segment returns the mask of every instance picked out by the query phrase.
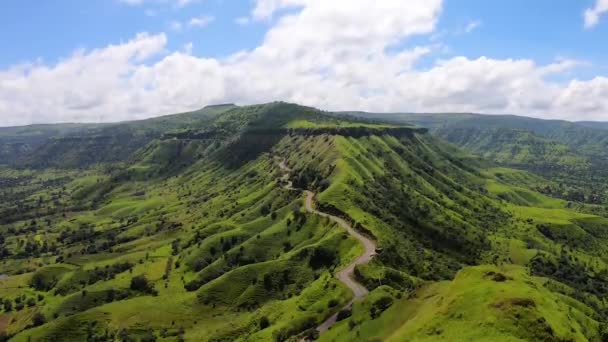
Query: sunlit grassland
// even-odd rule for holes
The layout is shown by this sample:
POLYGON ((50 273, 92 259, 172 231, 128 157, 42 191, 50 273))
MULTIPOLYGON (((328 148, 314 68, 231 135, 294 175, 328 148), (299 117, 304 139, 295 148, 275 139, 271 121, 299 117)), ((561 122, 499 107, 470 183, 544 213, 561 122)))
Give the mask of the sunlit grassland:
MULTIPOLYGON (((343 217, 378 243, 377 257, 356 270, 357 279, 370 290, 369 296, 354 305, 351 315, 320 337, 322 341, 370 341, 565 340, 599 339, 601 314, 605 307, 600 286, 582 284, 578 279, 597 280, 608 269, 605 263, 608 220, 591 212, 596 209, 539 193, 554 183, 524 171, 493 167, 410 126, 359 122, 343 117, 329 117, 317 110, 282 104, 234 108, 208 126, 181 128, 172 135, 151 141, 129 159, 115 165, 99 165, 83 171, 43 171, 0 170, 1 177, 23 177, 12 188, 21 202, 1 204, 3 209, 12 209, 16 219, 0 227, 0 233, 9 233, 5 245, 16 254, 0 263, 0 272, 9 276, 0 280, 0 298, 35 300, 34 305, 1 313, 0 320, 11 317, 10 334, 17 333, 15 341, 41 340, 58 341, 127 334, 136 340, 150 334, 163 341, 283 341, 310 330, 351 300, 352 294, 333 274, 362 254, 362 246, 333 221, 306 212, 303 191, 285 189, 277 162, 284 160, 290 169, 289 179, 297 187, 316 191, 316 208, 343 217), (133 278, 144 275, 153 291, 131 288, 133 278), (30 329, 34 313, 43 313, 49 323, 30 329), (34 290, 32 278, 43 277, 49 290, 34 290), (114 273, 107 271, 122 263, 129 266, 114 273), (533 272, 546 271, 546 277, 532 276, 533 272), (277 135, 259 137, 255 130, 277 135), (567 274, 565 281, 555 269, 567 274)), ((521 151, 522 158, 530 158, 530 151, 521 151)))
POLYGON ((430 341, 445 340, 456 341, 479 340, 505 341, 538 340, 550 336, 549 331, 556 336, 577 341, 586 341, 589 334, 597 330, 599 323, 578 308, 585 308, 579 303, 562 301, 560 297, 543 286, 544 280, 528 276, 524 268, 516 266, 480 266, 461 270, 453 281, 424 285, 409 296, 399 300, 378 318, 372 320, 368 319, 370 305, 374 300, 374 296, 370 296, 366 301, 356 305, 353 317, 341 323, 321 338, 321 341, 340 341, 345 340, 362 341, 374 338, 389 341, 430 341), (353 328, 348 328, 351 320, 356 322, 353 328))

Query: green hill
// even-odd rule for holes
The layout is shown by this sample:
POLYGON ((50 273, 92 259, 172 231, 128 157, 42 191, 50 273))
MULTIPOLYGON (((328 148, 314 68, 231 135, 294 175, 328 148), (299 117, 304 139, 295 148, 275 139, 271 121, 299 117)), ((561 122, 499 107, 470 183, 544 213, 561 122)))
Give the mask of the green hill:
POLYGON ((608 129, 608 122, 602 122, 584 121, 580 121, 582 122, 577 122, 578 125, 580 125, 591 128, 598 129, 608 129))
POLYGON ((22 168, 85 168, 100 163, 117 162, 126 159, 133 153, 153 140, 170 131, 204 126, 219 114, 234 107, 233 105, 220 105, 207 107, 201 110, 193 112, 166 116, 142 121, 113 124, 76 124, 38 125, 19 127, 0 128, 0 165, 22 168))
POLYGON ((604 161, 608 159, 608 136, 605 131, 606 123, 574 122, 555 120, 546 120, 510 115, 454 114, 450 113, 432 114, 420 114, 396 113, 392 114, 355 112, 344 112, 363 117, 384 120, 397 123, 413 123, 428 128, 433 132, 438 131, 445 132, 455 129, 476 129, 480 132, 499 129, 508 130, 529 131, 537 136, 545 138, 567 146, 579 153, 591 158, 600 159, 604 161))
POLYGON ((589 169, 591 163, 589 158, 576 153, 573 149, 566 145, 539 135, 529 130, 512 129, 499 127, 495 128, 463 127, 444 127, 436 130, 436 134, 450 142, 481 156, 486 159, 495 161, 503 166, 519 167, 540 173, 561 172, 578 172, 589 169))
MULTIPOLYGON (((16 341, 132 340, 193 341, 295 341, 306 335, 315 336, 314 328, 338 311, 340 322, 318 337, 322 340, 446 340, 461 341, 490 337, 496 340, 602 340, 606 319, 608 220, 598 206, 575 204, 538 192, 560 187, 555 180, 508 168, 499 168, 440 139, 418 126, 332 113, 287 103, 273 103, 264 105, 211 107, 199 112, 137 122, 95 127, 95 133, 49 133, 49 140, 66 141, 76 134, 84 143, 57 148, 33 145, 26 155, 32 164, 20 162, 0 169, 0 252, 3 257, 0 266, 0 332, 16 341), (355 268, 356 279, 371 292, 349 310, 340 310, 352 299, 352 292, 333 275, 361 255, 364 248, 333 220, 306 211, 303 191, 286 189, 282 161, 292 170, 287 179, 297 188, 316 192, 316 210, 339 217, 378 244, 377 254, 370 263, 355 268), (118 154, 121 132, 144 137, 142 141, 131 139, 134 146, 118 154), (96 141, 101 130, 117 144, 96 141)), ((568 148, 523 132, 517 137, 538 149, 513 154, 508 132, 483 143, 505 150, 506 159, 538 153, 557 163, 563 155, 551 155, 552 151, 568 148)))
POLYGON ((601 204, 608 201, 606 184, 608 184, 608 133, 605 129, 605 123, 571 122, 556 120, 544 120, 510 115, 446 114, 382 114, 358 112, 349 112, 355 116, 384 120, 395 123, 412 123, 428 128, 435 135, 501 166, 512 167, 529 171, 553 180, 559 185, 548 189, 546 193, 576 202, 585 202, 595 204, 601 204))

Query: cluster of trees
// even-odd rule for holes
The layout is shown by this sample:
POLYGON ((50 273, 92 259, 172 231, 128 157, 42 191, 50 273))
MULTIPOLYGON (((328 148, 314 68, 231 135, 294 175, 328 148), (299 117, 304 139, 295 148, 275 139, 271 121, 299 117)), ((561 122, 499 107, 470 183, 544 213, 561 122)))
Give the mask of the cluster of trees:
POLYGON ((70 229, 66 229, 62 230, 57 238, 58 241, 65 244, 71 244, 83 241, 90 241, 95 239, 99 233, 96 232, 93 226, 87 225, 83 225, 76 229, 72 230, 70 229))
POLYGON ((285 289, 285 287, 293 283, 293 282, 290 270, 284 270, 280 272, 270 272, 263 275, 263 285, 265 290, 270 292, 277 291, 281 291, 285 289))
MULTIPOLYGON (((28 182, 23 184, 19 183, 12 183, 6 188, 0 187, 0 194, 4 201, 0 206, 0 224, 8 224, 16 222, 55 214, 61 210, 66 210, 67 203, 63 200, 67 193, 60 187, 71 180, 69 176, 46 179, 41 179, 30 176, 27 176, 28 182), (43 191, 45 192, 45 196, 33 196, 43 191)), ((24 227, 22 234, 26 231, 34 232, 40 227, 32 226, 24 227)))
POLYGON ((85 274, 80 276, 81 278, 77 284, 74 283, 66 284, 66 286, 59 286, 57 289, 57 293, 61 295, 65 295, 70 292, 76 290, 76 286, 82 287, 94 284, 98 282, 113 279, 119 274, 128 271, 132 271, 134 264, 129 262, 124 262, 111 265, 107 265, 104 267, 95 267, 94 269, 85 271, 85 274))
MULTIPOLYGON (((371 289, 375 288, 381 285, 387 285, 400 290, 406 291, 410 291, 414 289, 415 285, 412 280, 407 277, 402 273, 398 271, 388 267, 383 267, 381 276, 376 278, 377 277, 368 277, 357 267, 355 270, 355 275, 358 281, 363 284, 366 288, 371 289)), ((382 254, 385 253, 383 249, 382 254)))
POLYGON ((297 173, 293 179, 293 184, 294 188, 314 190, 321 192, 325 190, 329 187, 330 183, 328 179, 321 175, 319 171, 309 167, 302 170, 297 173))
POLYGON ((393 298, 387 295, 385 295, 375 300, 370 307, 370 315, 372 319, 379 317, 381 313, 388 309, 393 303, 393 298))
POLYGON ((36 306, 38 302, 44 301, 44 296, 39 294, 35 297, 29 297, 25 295, 18 296, 13 299, 7 298, 0 298, 0 308, 3 308, 5 312, 10 312, 14 310, 20 311, 26 307, 32 307, 36 306))
POLYGON ((96 229, 89 225, 84 225, 77 229, 72 230, 68 229, 62 230, 57 240, 65 245, 70 245, 80 243, 84 246, 80 249, 80 254, 96 254, 105 251, 111 251, 116 245, 125 244, 138 238, 135 236, 125 236, 117 237, 128 228, 128 224, 123 224, 120 228, 103 231, 94 230, 96 229))
POLYGON ((574 202, 594 204, 603 204, 605 201, 603 191, 596 189, 586 189, 579 187, 568 185, 561 181, 560 183, 555 185, 551 184, 547 184, 543 186, 536 187, 535 190, 551 197, 564 199, 570 202, 574 202))
POLYGON ((602 299, 608 297, 608 270, 604 269, 598 272, 595 272, 587 268, 582 260, 567 252, 561 252, 556 261, 552 261, 548 255, 544 254, 539 254, 532 259, 530 263, 530 268, 533 275, 551 278, 557 281, 565 284, 577 290, 570 295, 595 309, 604 319, 608 318, 608 307, 602 299))
POLYGON ((36 258, 48 253, 53 254, 57 253, 58 249, 57 245, 53 243, 49 244, 48 240, 44 240, 41 245, 38 241, 31 241, 19 240, 18 245, 22 247, 16 255, 16 257, 23 258, 34 257, 36 258))
POLYGON ((214 270, 211 272, 203 275, 196 279, 184 284, 185 289, 188 291, 195 291, 205 284, 213 280, 237 266, 254 263, 254 260, 248 259, 245 255, 245 250, 243 245, 238 250, 228 253, 231 249, 239 243, 240 239, 236 236, 233 236, 229 238, 220 237, 219 246, 214 245, 210 246, 207 256, 201 256, 195 259, 190 265, 191 270, 195 272, 199 272, 219 258, 225 258, 225 266, 220 270, 214 270))
MULTIPOLYGON (((486 207, 482 210, 472 210, 471 205, 464 202, 456 206, 451 205, 453 210, 460 213, 468 222, 458 219, 443 207, 439 207, 440 199, 432 200, 417 191, 417 184, 412 184, 412 189, 404 189, 402 181, 408 181, 411 185, 411 180, 403 180, 390 176, 378 177, 373 184, 365 184, 361 189, 363 197, 370 200, 359 202, 360 207, 379 218, 398 231, 408 232, 408 236, 415 239, 426 247, 439 251, 451 251, 452 256, 462 263, 473 263, 477 261, 482 251, 488 249, 489 245, 485 237, 485 229, 494 222, 496 226, 500 226, 503 217, 499 215, 492 216, 495 212, 493 207, 486 207)), ((450 193, 446 194, 458 200, 469 197, 450 193)), ((399 269, 404 265, 393 265, 399 269)), ((428 181, 435 182, 429 177, 428 181)))
POLYGON ((22 186, 31 182, 34 178, 33 176, 29 176, 21 175, 23 176, 5 177, 0 177, 0 188, 3 189, 10 189, 16 187, 22 186))
POLYGON ((307 316, 303 318, 292 322, 286 326, 274 332, 273 337, 275 342, 281 342, 286 341, 295 335, 300 333, 304 331, 308 338, 313 338, 318 337, 318 333, 314 329, 317 323, 314 317, 310 316, 307 316))

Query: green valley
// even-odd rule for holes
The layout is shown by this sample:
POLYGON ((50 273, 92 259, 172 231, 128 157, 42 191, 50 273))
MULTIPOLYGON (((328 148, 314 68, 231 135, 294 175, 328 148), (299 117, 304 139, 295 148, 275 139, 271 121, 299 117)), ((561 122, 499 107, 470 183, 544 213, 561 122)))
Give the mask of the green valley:
POLYGON ((425 341, 602 341, 608 339, 608 217, 604 163, 608 131, 579 124, 518 118, 398 114, 334 113, 282 102, 248 106, 224 105, 149 120, 110 124, 71 124, 0 128, 0 341, 425 341), (339 273, 353 265, 351 285, 339 273), (317 328, 333 315, 337 321, 326 330, 317 328), (373 241, 374 253, 360 242, 373 241), (360 285, 362 293, 351 291, 360 285))

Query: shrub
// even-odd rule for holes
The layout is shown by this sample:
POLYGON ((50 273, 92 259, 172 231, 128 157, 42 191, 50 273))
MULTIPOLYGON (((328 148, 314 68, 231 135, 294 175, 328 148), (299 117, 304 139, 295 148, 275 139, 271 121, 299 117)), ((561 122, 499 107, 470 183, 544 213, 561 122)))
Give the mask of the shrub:
POLYGON ((44 292, 49 290, 53 288, 54 284, 55 283, 49 280, 40 273, 35 273, 32 278, 30 282, 30 286, 35 289, 35 290, 44 292))
POLYGON ((305 317, 292 322, 287 326, 281 329, 274 332, 273 337, 276 342, 280 342, 285 341, 294 335, 299 333, 305 330, 314 328, 316 324, 316 320, 312 317, 305 317))
POLYGON ((12 311, 13 305, 12 301, 8 299, 5 299, 3 303, 4 304, 4 308, 5 312, 9 312, 12 311))
POLYGON ((350 309, 344 309, 340 311, 337 316, 337 321, 341 321, 351 316, 352 316, 352 310, 350 309))
POLYGON ((140 276, 136 276, 131 279, 130 288, 131 290, 141 292, 153 294, 157 293, 156 292, 153 287, 149 282, 147 278, 143 275, 138 275, 140 276))
POLYGON ((32 307, 36 305, 36 300, 33 298, 28 298, 28 301, 27 299, 26 303, 28 307, 32 307))
POLYGON ((35 327, 40 326, 46 323, 46 317, 41 313, 39 312, 33 315, 32 322, 35 327))
POLYGON ((370 308, 370 312, 371 316, 373 319, 377 318, 380 314, 390 307, 393 303, 393 299, 391 297, 387 296, 383 296, 375 301, 370 308))
POLYGON ((192 292, 197 290, 200 288, 201 284, 199 281, 193 280, 184 285, 184 287, 188 292, 192 292))
POLYGON ((269 327, 270 326, 270 322, 268 318, 265 316, 263 316, 260 320, 259 325, 261 330, 263 330, 269 327))
POLYGON ((309 264, 312 268, 317 269, 324 267, 328 267, 333 265, 336 261, 337 257, 335 251, 324 247, 318 247, 314 249, 309 261, 309 264))

